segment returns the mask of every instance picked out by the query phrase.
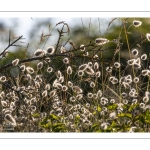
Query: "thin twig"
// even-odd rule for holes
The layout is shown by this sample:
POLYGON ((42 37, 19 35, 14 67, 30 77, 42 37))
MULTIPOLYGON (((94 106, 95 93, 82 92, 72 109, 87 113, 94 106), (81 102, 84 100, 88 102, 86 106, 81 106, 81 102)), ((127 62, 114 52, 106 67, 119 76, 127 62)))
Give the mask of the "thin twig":
POLYGON ((116 20, 118 18, 113 18, 115 19, 112 19, 109 23, 107 28, 106 31, 108 30, 112 22, 116 20))
POLYGON ((65 43, 63 46, 63 47, 70 41, 71 37, 69 37, 69 38, 65 43))
POLYGON ((14 41, 10 44, 10 42, 8 45, 0 54, 1 57, 10 46, 17 46, 13 44, 20 40, 23 36, 23 35, 19 37, 14 41))
POLYGON ((100 24, 100 19, 98 17, 99 25, 99 31, 101 37, 101 35, 100 24))
POLYGON ((89 27, 88 36, 89 38, 90 31, 91 19, 90 17, 89 27))
POLYGON ((81 18, 83 29, 85 38, 86 40, 86 35, 84 26, 82 18, 81 18))
POLYGON ((11 29, 9 32, 9 44, 10 46, 10 41, 11 33, 11 29))
POLYGON ((57 28, 58 34, 59 32, 59 37, 56 45, 55 52, 56 53, 59 46, 59 45, 61 38, 62 37, 64 32, 63 33, 64 26, 64 24, 62 28, 60 32, 57 28))

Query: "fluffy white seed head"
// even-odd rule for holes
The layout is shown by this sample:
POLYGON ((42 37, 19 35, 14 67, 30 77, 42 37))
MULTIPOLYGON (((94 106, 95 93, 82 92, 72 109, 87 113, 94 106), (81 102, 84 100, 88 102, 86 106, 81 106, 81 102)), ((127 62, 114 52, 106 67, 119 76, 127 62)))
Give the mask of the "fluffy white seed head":
POLYGON ((142 60, 146 60, 147 59, 147 55, 145 54, 144 53, 141 57, 142 60))
POLYGON ((43 56, 45 53, 45 51, 41 49, 39 49, 35 51, 34 54, 36 56, 43 56))
POLYGON ((135 88, 131 88, 130 91, 133 91, 135 94, 136 90, 135 88))
POLYGON ((89 98, 93 98, 93 93, 88 93, 87 96, 89 98))
POLYGON ((11 114, 6 114, 5 117, 4 117, 6 122, 12 124, 14 126, 16 126, 16 122, 14 118, 13 118, 11 114))
POLYGON ((137 104, 138 100, 137 99, 133 99, 132 101, 132 105, 135 104, 137 104))
POLYGON ((31 111, 31 112, 35 112, 36 110, 36 106, 31 105, 33 106, 30 107, 31 111))
POLYGON ((135 59, 131 59, 127 61, 128 65, 131 65, 129 66, 134 65, 135 61, 135 59))
POLYGON ((55 85, 57 89, 62 90, 62 84, 58 83, 55 84, 57 85, 55 85))
POLYGON ((145 76, 149 76, 150 70, 146 69, 144 70, 142 70, 142 75, 145 76))
POLYGON ((51 62, 51 59, 48 57, 47 56, 44 60, 49 63, 51 62))
POLYGON ((101 101, 106 101, 104 102, 108 103, 108 99, 105 97, 101 97, 101 101))
POLYGON ((109 73, 113 72, 112 71, 112 67, 106 67, 106 71, 109 73))
POLYGON ((36 75, 35 80, 36 81, 40 83, 42 83, 43 79, 42 81, 42 76, 40 75, 36 75))
POLYGON ((112 99, 111 98, 110 103, 114 104, 115 103, 115 99, 112 99))
POLYGON ((141 65, 137 63, 133 63, 135 64, 133 65, 135 69, 140 69, 141 67, 141 65))
POLYGON ((98 79, 101 75, 101 72, 99 71, 98 70, 95 74, 95 75, 98 79))
POLYGON ((67 57, 63 59, 64 64, 69 64, 69 59, 67 57))
POLYGON ((83 56, 88 56, 89 54, 89 52, 84 52, 83 56))
POLYGON ((5 98, 5 92, 3 90, 0 94, 0 98, 1 97, 5 98))
POLYGON ((146 103, 149 101, 149 97, 148 96, 144 96, 146 97, 143 97, 143 102, 146 103))
POLYGON ((62 46, 60 49, 60 53, 65 53, 66 51, 66 49, 62 46))
POLYGON ((132 76, 131 75, 127 75, 125 78, 125 81, 130 84, 131 82, 132 84, 132 76))
POLYGON ((70 120, 71 120, 75 117, 71 114, 68 116, 70 120))
POLYGON ((55 89, 51 91, 49 95, 51 96, 49 97, 54 97, 56 94, 56 90, 55 89))
POLYGON ((149 97, 150 96, 150 92, 148 91, 147 91, 144 93, 146 94, 144 95, 149 97))
POLYGON ((39 62, 37 65, 37 69, 42 69, 43 65, 43 62, 39 62))
POLYGON ((64 81, 64 76, 61 76, 58 80, 58 82, 63 83, 64 81))
POLYGON ((72 74, 72 70, 71 66, 68 66, 67 69, 67 74, 70 74, 68 75, 72 74))
POLYGON ((45 86, 45 90, 50 90, 50 84, 46 84, 45 86))
POLYGON ((94 59, 99 58, 97 54, 96 53, 93 57, 94 59))
POLYGON ((46 50, 46 54, 50 55, 54 54, 55 50, 53 46, 49 46, 46 50))
POLYGON ((59 69, 56 73, 57 78, 60 78, 62 75, 61 71, 59 69))
POLYGON ((75 93, 79 94, 83 92, 81 88, 77 86, 73 86, 72 89, 75 93))
POLYGON ((129 96, 131 97, 135 97, 135 92, 131 90, 130 89, 129 96))
POLYGON ((80 70, 84 71, 88 66, 88 64, 84 64, 80 66, 79 65, 79 70, 80 70))
POLYGON ((26 71, 31 74, 33 74, 34 73, 34 69, 30 67, 26 67, 26 71))
POLYGON ((16 59, 12 61, 12 65, 15 66, 17 66, 19 62, 19 59, 16 59))
POLYGON ((88 66, 91 67, 93 67, 93 63, 92 62, 88 62, 88 66))
POLYGON ((85 72, 89 75, 94 75, 95 74, 94 70, 90 67, 88 66, 85 70, 85 72))
POLYGON ((35 82, 35 86, 38 90, 40 87, 40 83, 36 81, 35 82))
POLYGON ((102 96, 102 91, 100 90, 97 91, 97 96, 98 98, 102 96))
POLYGON ((46 90, 42 92, 42 96, 45 97, 47 96, 47 90, 46 90))
POLYGON ((122 84, 124 87, 125 88, 129 88, 130 86, 130 84, 126 82, 122 82, 122 84))
POLYGON ((108 127, 107 123, 105 122, 100 125, 101 127, 101 129, 106 130, 108 127))
POLYGON ((56 87, 56 85, 58 82, 59 84, 58 79, 55 79, 53 82, 53 87, 56 87))
POLYGON ((93 95, 94 100, 95 99, 99 98, 98 97, 96 93, 94 94, 93 95))
POLYGON ((54 70, 53 69, 52 67, 48 67, 47 70, 48 73, 50 73, 54 70))
POLYGON ((128 100, 127 99, 123 99, 122 103, 123 101, 123 104, 127 105, 125 104, 128 104, 128 100))
POLYGON ((6 82, 6 77, 5 76, 1 76, 0 78, 0 82, 6 82))
POLYGON ((96 44, 99 45, 103 45, 109 42, 109 40, 105 38, 97 38, 95 41, 96 44))
POLYGON ((134 56, 138 56, 138 50, 137 49, 133 49, 132 52, 132 53, 134 56))
POLYGON ((1 103, 1 104, 3 107, 7 107, 7 102, 2 100, 1 103))
POLYGON ((85 47, 86 46, 82 45, 81 44, 80 49, 82 52, 85 51, 85 47))
POLYGON ((150 33, 147 33, 146 36, 147 40, 150 41, 150 33))
POLYGON ((62 91, 67 91, 68 89, 69 88, 65 85, 62 86, 62 91))
POLYGON ((137 27, 141 26, 142 22, 138 20, 134 20, 133 23, 134 26, 137 27))
POLYGON ((112 76, 109 78, 109 81, 113 84, 117 84, 118 83, 118 79, 116 77, 112 76))
POLYGON ((99 65, 96 61, 94 64, 94 69, 97 70, 99 69, 99 65))
POLYGON ((83 94, 77 94, 76 97, 77 100, 81 100, 83 98, 83 94))
POLYGON ((115 62, 114 65, 115 68, 120 68, 120 66, 121 66, 119 62, 115 62))
POLYGON ((127 93, 123 92, 124 93, 121 93, 122 98, 126 98, 128 96, 127 93))
POLYGON ((134 63, 136 63, 140 65, 141 63, 140 57, 137 58, 137 60, 136 58, 134 63))
POLYGON ((131 127, 129 130, 129 133, 134 133, 137 127, 133 127, 135 126, 131 127))
POLYGON ((84 71, 80 70, 78 72, 78 76, 82 77, 84 75, 84 71))
POLYGON ((85 106, 88 108, 90 108, 90 104, 88 103, 87 102, 85 106))
POLYGON ((70 81, 68 81, 68 87, 73 87, 73 83, 70 81))
POLYGON ((144 109, 145 108, 145 104, 143 103, 141 103, 139 104, 140 108, 144 109))
POLYGON ((21 65, 20 68, 21 71, 24 72, 26 68, 25 65, 21 65))
POLYGON ((113 113, 112 111, 109 115, 110 118, 112 119, 116 119, 117 117, 117 115, 115 111, 113 113))
POLYGON ((26 78, 28 81, 32 79, 32 77, 29 73, 28 75, 27 73, 26 78))
POLYGON ((73 95, 72 98, 71 96, 69 100, 72 102, 75 102, 76 100, 76 99, 73 95))
POLYGON ((93 82, 91 82, 90 85, 90 87, 94 88, 95 87, 95 83, 93 82))
POLYGON ((138 83, 139 82, 139 78, 137 77, 136 76, 133 80, 134 83, 138 83))

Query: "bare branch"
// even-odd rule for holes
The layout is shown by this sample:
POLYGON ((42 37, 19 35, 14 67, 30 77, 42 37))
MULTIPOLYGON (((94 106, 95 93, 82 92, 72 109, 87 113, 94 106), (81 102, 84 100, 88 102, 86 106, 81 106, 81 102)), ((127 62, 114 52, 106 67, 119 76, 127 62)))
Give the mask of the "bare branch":
MULTIPOLYGON (((18 46, 13 44, 17 43, 16 42, 20 40, 23 36, 23 35, 19 37, 14 41, 10 44, 10 42, 8 45, 0 54, 1 57, 9 47, 14 46, 18 46)), ((9 42, 10 40, 10 33, 9 35, 9 42)))

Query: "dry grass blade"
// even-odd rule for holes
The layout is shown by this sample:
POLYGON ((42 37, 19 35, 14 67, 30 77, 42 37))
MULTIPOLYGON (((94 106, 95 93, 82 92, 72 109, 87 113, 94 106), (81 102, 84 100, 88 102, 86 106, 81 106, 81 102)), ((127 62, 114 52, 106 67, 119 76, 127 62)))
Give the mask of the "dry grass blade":
POLYGON ((106 31, 108 30, 110 26, 117 18, 113 18, 115 19, 112 19, 109 23, 107 28, 106 31))

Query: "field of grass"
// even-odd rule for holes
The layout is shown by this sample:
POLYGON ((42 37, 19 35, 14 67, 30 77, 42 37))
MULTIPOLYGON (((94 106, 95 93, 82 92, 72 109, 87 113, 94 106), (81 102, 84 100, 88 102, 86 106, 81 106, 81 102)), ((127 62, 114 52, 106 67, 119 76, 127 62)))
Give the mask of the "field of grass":
MULTIPOLYGON (((37 49, 34 53, 33 57, 20 60, 17 58, 10 63, 0 66, 0 131, 3 132, 149 132, 150 130, 150 82, 150 62, 149 64, 150 55, 145 53, 142 50, 142 44, 150 41, 150 33, 141 34, 140 41, 136 43, 134 48, 130 47, 129 37, 130 35, 126 26, 126 21, 122 21, 122 24, 117 39, 112 40, 102 37, 96 37, 92 39, 87 43, 82 43, 78 45, 69 39, 67 42, 62 45, 61 38, 70 32, 69 25, 64 22, 59 22, 56 26, 61 26, 61 30, 58 30, 59 36, 56 44, 43 49, 37 49), (104 58, 111 49, 111 44, 115 45, 111 59, 104 58), (127 44, 127 49, 125 54, 121 53, 124 42, 127 44), (123 42, 122 39, 121 34, 124 33, 125 40, 123 42), (66 44, 70 44, 70 48, 66 49, 66 44), (121 61, 123 57, 125 61, 121 61)), ((0 53, 1 60, 7 57, 9 47, 13 46, 23 38, 19 37, 14 41, 9 40, 8 47, 0 53)), ((141 21, 133 20, 132 28, 138 29, 143 25, 141 21)), ((45 38, 40 38, 46 42, 45 38)), ((50 35, 45 37, 48 39, 50 35)))

